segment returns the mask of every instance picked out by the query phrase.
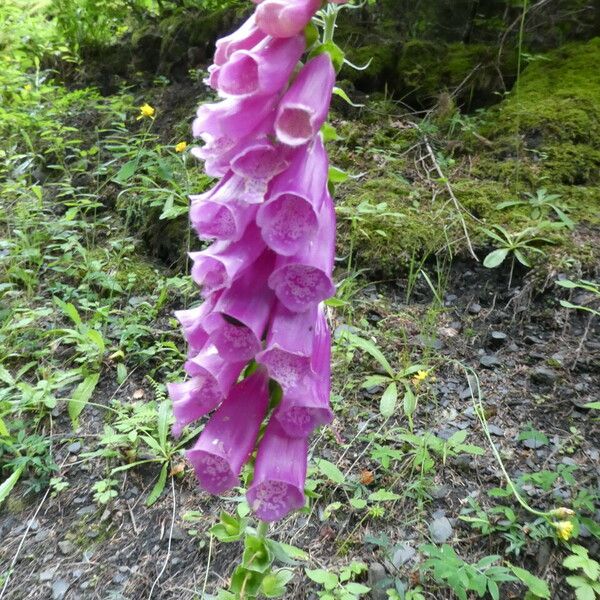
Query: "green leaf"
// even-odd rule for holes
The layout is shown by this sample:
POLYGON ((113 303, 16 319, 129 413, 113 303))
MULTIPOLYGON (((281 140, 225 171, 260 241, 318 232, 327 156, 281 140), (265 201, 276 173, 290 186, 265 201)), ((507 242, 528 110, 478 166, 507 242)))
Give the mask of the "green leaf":
POLYGON ((164 489, 166 484, 169 463, 165 462, 162 467, 157 481, 146 500, 146 506, 151 506, 157 501, 164 489))
POLYGON ((309 557, 305 551, 295 546, 268 539, 266 541, 276 560, 284 564, 293 565, 297 565, 299 561, 306 561, 309 557))
POLYGON ((21 465, 13 471, 13 472, 0 486, 0 505, 8 496, 20 478, 22 473, 24 469, 24 465, 21 465))
POLYGON ((344 586, 345 590, 346 590, 352 594, 365 594, 371 591, 371 588, 361 584, 353 582, 350 582, 344 586))
POLYGON ((414 414, 416 407, 416 397, 411 387, 407 385, 403 399, 403 409, 406 416, 410 418, 414 414))
POLYGON ((591 402, 583 405, 583 408, 591 409, 600 410, 600 401, 595 401, 597 402, 591 402))
POLYGON ((113 179, 118 183, 125 183, 136 173, 138 163, 138 159, 134 159, 129 161, 122 165, 117 174, 113 179))
POLYGON ((246 570, 262 573, 266 573, 273 561, 273 555, 264 538, 251 535, 247 535, 245 539, 245 548, 242 560, 242 565, 246 570))
POLYGON ((283 596, 286 591, 286 584, 293 578, 293 572, 289 570, 279 570, 266 575, 264 579, 263 578, 261 589, 263 594, 268 598, 274 598, 283 596))
POLYGON ((328 181, 333 184, 346 182, 350 177, 347 173, 340 169, 334 166, 330 166, 329 169, 328 181))
POLYGON ((324 53, 329 54, 336 72, 340 71, 344 63, 345 54, 340 47, 332 41, 328 41, 320 45, 310 52, 309 59, 324 53))
POLYGON ((322 474, 326 477, 332 481, 337 484, 342 484, 345 482, 345 478, 343 474, 336 465, 324 459, 319 459, 317 462, 317 467, 322 474))
POLYGON ((86 334, 88 338, 96 345, 100 353, 104 353, 105 349, 105 343, 101 333, 94 329, 90 329, 86 334))
POLYGON ((528 590, 537 596, 545 599, 550 598, 550 590, 547 583, 543 580, 535 576, 528 571, 517 566, 509 565, 511 570, 521 582, 527 586, 528 590))
POLYGON ((94 374, 88 375, 77 387, 68 403, 68 413, 71 419, 73 427, 74 429, 76 427, 78 418, 81 413, 90 399, 94 391, 99 380, 100 374, 95 372, 94 374))
POLYGON ((395 382, 391 382, 386 389, 381 399, 380 404, 380 411, 383 417, 391 417, 394 413, 397 401, 398 396, 397 385, 395 382))
POLYGON ((163 449, 167 446, 167 437, 168 435, 171 412, 170 404, 167 399, 160 404, 158 412, 158 425, 157 423, 158 439, 160 444, 163 449))
POLYGON ((322 585, 327 590, 331 590, 335 588, 338 584, 338 577, 334 574, 322 569, 314 569, 316 570, 305 569, 306 575, 313 581, 317 583, 322 585))
POLYGON ((347 339, 350 344, 366 352, 372 356, 388 374, 392 379, 396 376, 390 364, 380 350, 376 347, 374 343, 348 331, 344 331, 342 336, 347 339))
POLYGON ((349 502, 352 507, 358 510, 364 509, 367 505, 367 501, 365 499, 361 498, 351 498, 349 502))
POLYGON ((342 139, 338 134, 336 128, 332 125, 327 122, 321 127, 321 132, 323 136, 323 139, 325 143, 329 141, 337 141, 342 139))
POLYGON ((5 437, 9 436, 9 432, 7 426, 1 416, 0 419, 0 437, 5 437))
POLYGON ((351 106, 355 107, 356 108, 364 107, 364 104, 358 104, 351 101, 351 100, 344 90, 338 87, 334 87, 333 90, 333 94, 338 96, 351 106))
MULTIPOLYGON (((517 260, 523 265, 529 267, 531 267, 531 263, 527 258, 521 251, 522 250, 515 249, 514 254, 517 260)), ((530 249, 536 251, 535 247, 530 249)))
POLYGON ((230 590, 238 595, 243 590, 245 593, 244 598, 248 599, 253 598, 257 595, 264 577, 263 574, 255 571, 251 571, 240 566, 238 566, 233 573, 231 580, 230 590))
POLYGON ((402 496, 384 489, 381 489, 375 492, 374 492, 369 495, 368 500, 372 502, 393 501, 401 499, 402 496))
POLYGON ((0 380, 2 381, 9 386, 14 386, 16 382, 15 380, 7 369, 1 365, 0 366, 0 380))
POLYGON ((506 258, 508 254, 509 250, 506 248, 500 248, 489 253, 485 258, 483 264, 487 268, 495 268, 502 264, 506 258))

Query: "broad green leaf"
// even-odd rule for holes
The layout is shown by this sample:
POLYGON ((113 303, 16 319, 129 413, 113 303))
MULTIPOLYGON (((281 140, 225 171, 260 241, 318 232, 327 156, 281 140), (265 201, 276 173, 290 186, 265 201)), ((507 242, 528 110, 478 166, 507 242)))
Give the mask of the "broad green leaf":
POLYGON ((320 472, 326 477, 332 481, 337 484, 342 484, 345 482, 345 478, 343 474, 336 465, 324 459, 319 459, 317 462, 317 466, 320 472))
POLYGON ((2 381, 9 386, 12 386, 16 384, 15 380, 7 369, 1 365, 0 366, 0 380, 2 381))
POLYGON ((274 598, 283 596, 286 591, 286 584, 293 578, 293 572, 289 570, 279 570, 274 572, 267 574, 263 580, 261 589, 263 594, 268 598, 274 598))
POLYGON ((7 426, 1 416, 0 418, 0 437, 9 435, 9 432, 7 426))
POLYGON ((509 250, 506 248, 500 248, 489 253, 485 258, 483 264, 487 268, 495 268, 502 264, 506 258, 508 254, 509 250))
POLYGON ((391 382, 388 386, 382 396, 380 403, 380 411, 383 417, 391 417, 394 413, 398 397, 397 386, 396 382, 391 382))
POLYGON ((331 165, 329 168, 328 182, 336 184, 337 183, 342 183, 348 180, 350 177, 347 173, 340 169, 331 165))
POLYGON ((168 400, 164 400, 159 406, 158 415, 158 437, 160 445, 164 448, 166 447, 169 428, 170 414, 171 416, 170 404, 168 400))
POLYGON ((390 377, 383 375, 374 375, 368 377, 363 383, 361 387, 364 388, 370 388, 390 381, 390 377))
POLYGON ((136 172, 139 160, 138 159, 134 159, 129 161, 122 165, 114 179, 118 183, 126 183, 136 172))
POLYGON ((381 489, 377 491, 370 494, 368 498, 371 502, 393 501, 401 499, 402 496, 384 489, 381 489))
POLYGON ((591 409, 600 410, 600 401, 595 401, 597 402, 591 402, 584 405, 583 406, 584 408, 591 409))
POLYGON ((348 331, 344 331, 342 336, 347 339, 350 344, 366 352, 372 356, 389 375, 392 378, 396 377, 394 371, 384 355, 374 343, 348 331))
POLYGON ((543 580, 535 576, 528 571, 519 567, 510 564, 509 567, 522 583, 526 585, 529 591, 541 598, 545 599, 550 598, 550 590, 548 584, 543 580))
POLYGON ((90 399, 94 391, 99 380, 100 374, 95 372, 94 374, 88 375, 77 387, 68 403, 68 413, 71 419, 74 428, 76 427, 77 419, 90 399))
POLYGON ((327 590, 331 590, 335 588, 338 584, 338 578, 335 574, 330 572, 323 569, 314 569, 316 570, 305 569, 306 575, 313 581, 317 583, 322 585, 327 590))
POLYGON ((165 487, 166 483, 169 464, 168 462, 164 462, 157 481, 146 500, 146 506, 151 506, 157 501, 165 487))
POLYGON ((0 505, 8 496, 20 478, 22 473, 24 469, 23 465, 17 468, 0 486, 0 505))
POLYGON ((352 594, 365 594, 370 592, 371 588, 361 584, 353 582, 350 582, 344 586, 346 590, 352 594))
POLYGON ((403 398, 403 409, 406 416, 410 418, 414 414, 416 407, 417 403, 417 399, 411 387, 407 385, 405 390, 405 394, 403 398))

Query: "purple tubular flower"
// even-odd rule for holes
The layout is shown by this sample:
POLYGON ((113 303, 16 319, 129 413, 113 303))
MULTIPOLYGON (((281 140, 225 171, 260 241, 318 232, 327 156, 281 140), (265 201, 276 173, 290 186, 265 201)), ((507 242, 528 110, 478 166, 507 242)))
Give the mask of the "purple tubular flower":
POLYGON ((232 363, 224 361, 213 346, 207 346, 197 355, 187 361, 185 365, 186 372, 192 377, 188 381, 181 383, 173 383, 167 384, 168 391, 173 403, 173 411, 175 418, 175 423, 173 427, 173 436, 178 437, 185 426, 207 414, 215 408, 223 401, 238 378, 244 366, 243 362, 232 363))
POLYGON ((298 386, 284 392, 282 402, 276 411, 274 416, 288 435, 294 437, 308 437, 316 427, 330 423, 333 419, 333 414, 329 406, 331 369, 330 365, 331 353, 331 337, 322 304, 320 305, 315 326, 314 339, 314 345, 311 365, 313 373, 306 386, 298 386))
POLYGON ((272 418, 259 445, 254 472, 254 479, 247 493, 248 503, 255 514, 264 521, 275 521, 281 519, 291 512, 304 507, 304 487, 306 476, 308 447, 306 438, 289 437, 276 420, 272 418))
POLYGON ((255 15, 253 15, 248 19, 233 33, 216 41, 216 49, 214 57, 214 65, 219 66, 225 64, 236 50, 245 50, 250 49, 263 40, 267 35, 260 29, 256 25, 255 15))
POLYGON ((226 360, 250 360, 260 351, 262 338, 275 300, 273 293, 267 284, 267 279, 273 268, 274 262, 274 254, 267 250, 233 282, 230 288, 224 291, 215 306, 215 316, 220 314, 221 324, 212 331, 209 339, 217 348, 222 357, 226 360))
POLYGON ((214 104, 205 104, 199 107, 196 118, 191 126, 194 137, 201 138, 209 145, 233 148, 238 140, 251 134, 274 109, 277 100, 276 96, 265 97, 229 98, 214 104))
POLYGON ((307 246, 317 233, 318 227, 318 215, 327 185, 328 169, 328 158, 321 137, 317 136, 313 143, 297 150, 294 154, 289 168, 273 180, 268 196, 268 200, 258 209, 257 222, 261 228, 263 237, 268 246, 281 255, 290 256, 307 246))
POLYGON ((185 454, 193 465, 201 487, 213 494, 221 494, 238 485, 241 470, 253 451, 261 424, 266 412, 269 400, 268 387, 268 378, 265 370, 259 368, 256 372, 235 386, 219 408, 208 422, 194 447, 185 454))
POLYGON ((303 313, 295 313, 278 303, 274 311, 269 330, 266 349, 256 356, 257 361, 266 366, 271 377, 277 381, 285 391, 304 384, 311 375, 311 355, 313 351, 314 329, 317 312, 316 306, 303 313))
POLYGON ((200 306, 185 310, 175 311, 174 315, 179 321, 182 327, 184 336, 190 347, 190 355, 197 354, 205 345, 208 339, 209 335, 206 325, 207 318, 213 310, 220 295, 218 292, 206 298, 200 306))
POLYGON ((240 240, 235 242, 218 241, 207 249, 200 252, 191 252, 190 256, 194 263, 192 267, 191 274, 194 281, 201 286, 203 295, 209 295, 219 290, 230 287, 233 280, 242 270, 252 264, 265 249, 265 245, 258 228, 255 224, 251 223, 240 240))
POLYGON ((283 39, 266 38, 250 50, 237 50, 230 56, 229 61, 216 69, 211 75, 211 85, 217 89, 221 96, 228 97, 275 94, 284 87, 301 56, 305 48, 305 40, 304 35, 298 35, 283 39))
POLYGON ((331 198, 327 193, 320 212, 318 233, 315 239, 293 256, 289 257, 283 256, 278 257, 275 268, 268 281, 269 286, 274 290, 280 302, 290 310, 296 312, 302 312, 335 294, 335 288, 331 277, 335 253, 335 212, 331 198))
POLYGON ((230 172, 215 188, 203 194, 191 196, 190 221, 200 238, 236 241, 240 239, 248 226, 254 219, 257 209, 252 203, 262 201, 262 196, 246 191, 245 180, 230 172))
POLYGON ((297 34, 304 30, 304 29, 321 4, 321 0, 264 0, 259 6, 256 11, 256 23, 263 32, 277 38, 286 38, 297 34))
POLYGON ((277 137, 282 143, 292 146, 297 146, 305 144, 317 134, 324 123, 328 113, 336 76, 329 54, 325 53, 312 59, 303 67, 298 76, 280 102, 275 122, 275 130, 277 137))

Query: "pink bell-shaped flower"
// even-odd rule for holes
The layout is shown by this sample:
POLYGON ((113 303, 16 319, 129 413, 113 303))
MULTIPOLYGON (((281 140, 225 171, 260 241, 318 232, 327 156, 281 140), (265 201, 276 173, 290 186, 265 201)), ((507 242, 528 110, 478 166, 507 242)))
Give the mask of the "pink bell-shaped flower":
POLYGON ((252 483, 247 492, 247 500, 252 510, 259 519, 266 521, 275 521, 281 519, 291 512, 303 507, 305 502, 304 489, 307 467, 307 457, 308 447, 306 438, 291 437, 286 434, 277 420, 272 418, 259 445, 254 471, 254 477, 252 483))
POLYGON ((329 54, 323 53, 312 59, 303 67, 298 76, 280 102, 275 121, 275 130, 277 137, 282 143, 292 146, 298 146, 306 143, 318 134, 327 117, 329 109, 336 76, 329 54))
POLYGON ((236 385, 206 425, 194 447, 185 454, 192 464, 201 487, 213 494, 221 494, 238 485, 241 470, 253 451, 261 424, 265 416, 269 400, 267 370, 260 369, 236 385))
POLYGON ((263 237, 268 246, 280 255, 291 256, 309 244, 318 231, 318 215, 327 188, 328 168, 328 159, 322 140, 319 135, 313 143, 297 150, 292 156, 292 161, 289 167, 272 181, 266 202, 259 208, 256 219, 261 228, 263 237))
POLYGON ((175 418, 175 423, 173 427, 173 435, 178 437, 185 426, 203 416, 214 409, 222 402, 241 373, 244 362, 225 362, 218 354, 216 348, 208 346, 197 355, 186 362, 185 368, 191 379, 182 383, 170 383, 166 385, 173 404, 173 411, 175 418))
POLYGON ((256 25, 265 33, 276 38, 287 38, 293 36, 302 32, 314 14, 320 8, 321 0, 263 0, 256 10, 256 25))
POLYGON ((267 35, 260 29, 256 25, 255 15, 254 14, 249 18, 233 33, 217 40, 214 58, 214 65, 219 66, 225 64, 236 50, 246 50, 250 49, 263 40, 267 35))
POLYGON ((331 198, 327 194, 320 212, 319 229, 315 239, 293 256, 282 256, 278 257, 275 269, 269 278, 268 284, 275 292, 280 302, 290 310, 296 312, 303 312, 322 301, 334 295, 335 289, 331 276, 335 257, 335 212, 331 198))
POLYGON ((289 79, 305 48, 305 42, 304 35, 297 35, 284 39, 266 38, 250 50, 238 50, 234 52, 226 63, 218 67, 211 73, 210 82, 222 97, 234 97, 256 95, 266 96, 279 92, 285 85, 289 79))

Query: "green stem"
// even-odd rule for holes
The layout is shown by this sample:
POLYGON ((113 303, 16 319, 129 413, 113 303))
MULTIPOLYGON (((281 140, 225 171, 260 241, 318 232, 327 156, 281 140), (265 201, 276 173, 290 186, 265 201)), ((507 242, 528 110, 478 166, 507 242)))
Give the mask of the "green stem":
POLYGON ((259 521, 259 523, 257 527, 257 536, 263 539, 266 538, 269 529, 269 525, 268 523, 263 521, 259 521))
POLYGON ((331 42, 333 41, 336 25, 337 16, 340 9, 338 5, 331 4, 324 10, 322 15, 324 24, 323 39, 323 43, 331 42))

